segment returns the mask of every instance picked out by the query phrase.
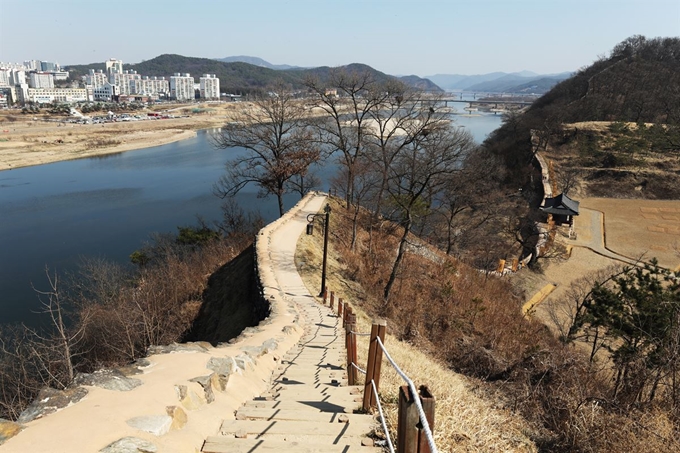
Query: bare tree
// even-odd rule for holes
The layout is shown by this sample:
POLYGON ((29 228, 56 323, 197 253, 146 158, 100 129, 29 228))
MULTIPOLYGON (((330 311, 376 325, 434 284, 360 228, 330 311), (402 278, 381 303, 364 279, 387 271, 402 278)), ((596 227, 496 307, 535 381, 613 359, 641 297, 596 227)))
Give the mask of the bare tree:
POLYGON ((307 115, 303 105, 289 93, 280 88, 277 93, 271 93, 254 101, 254 107, 242 109, 236 116, 233 121, 225 126, 220 133, 213 136, 214 143, 219 148, 244 148, 248 151, 241 156, 229 160, 226 165, 226 173, 214 187, 214 192, 222 198, 235 195, 250 182, 260 187, 259 196, 265 197, 271 194, 277 197, 280 216, 284 214, 283 196, 289 189, 288 185, 293 178, 307 174, 309 167, 320 159, 320 150, 314 146, 313 133, 304 119, 307 115))
POLYGON ((389 278, 383 293, 384 302, 388 301, 392 287, 397 277, 406 249, 408 236, 417 217, 424 215, 431 209, 433 200, 431 196, 443 190, 448 180, 458 172, 463 158, 474 146, 474 141, 470 133, 461 129, 453 129, 445 125, 425 131, 413 140, 408 149, 398 157, 390 168, 388 191, 400 217, 400 222, 404 230, 399 243, 397 255, 389 278))
POLYGON ((339 151, 341 164, 346 168, 345 188, 344 192, 348 210, 354 201, 354 183, 359 161, 366 153, 367 126, 371 118, 371 111, 377 106, 389 95, 379 89, 379 84, 369 71, 358 71, 354 72, 343 69, 331 69, 327 80, 323 82, 317 78, 310 78, 305 81, 306 85, 313 95, 317 102, 317 106, 325 112, 325 116, 317 123, 323 141, 331 153, 339 151))

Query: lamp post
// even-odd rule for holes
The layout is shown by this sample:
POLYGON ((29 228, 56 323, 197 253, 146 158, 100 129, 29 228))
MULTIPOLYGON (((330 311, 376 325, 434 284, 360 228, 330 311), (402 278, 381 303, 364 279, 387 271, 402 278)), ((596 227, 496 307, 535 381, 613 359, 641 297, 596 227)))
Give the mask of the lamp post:
MULTIPOLYGON (((324 208, 325 218, 323 221, 324 227, 324 245, 323 252, 322 275, 321 289, 319 297, 324 297, 326 290, 327 259, 328 241, 331 208, 328 202, 324 208)), ((313 230, 313 223, 317 216, 322 214, 309 214, 307 217, 308 225, 307 230, 307 234, 312 234, 313 230)))

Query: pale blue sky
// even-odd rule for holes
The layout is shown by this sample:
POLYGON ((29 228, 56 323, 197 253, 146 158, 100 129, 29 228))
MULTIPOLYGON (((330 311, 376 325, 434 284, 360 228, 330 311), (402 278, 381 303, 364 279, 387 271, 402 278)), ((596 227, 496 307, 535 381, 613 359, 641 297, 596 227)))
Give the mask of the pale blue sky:
POLYGON ((165 53, 212 58, 239 55, 258 56, 272 63, 305 66, 335 66, 356 62, 365 63, 390 74, 416 74, 421 76, 443 73, 477 74, 498 71, 510 72, 528 70, 540 73, 571 71, 592 63, 598 56, 607 54, 615 44, 634 34, 649 36, 680 36, 680 0, 342 0, 113 0, 0 0, 0 61, 48 60, 66 64, 100 62, 112 56, 132 64, 165 53))

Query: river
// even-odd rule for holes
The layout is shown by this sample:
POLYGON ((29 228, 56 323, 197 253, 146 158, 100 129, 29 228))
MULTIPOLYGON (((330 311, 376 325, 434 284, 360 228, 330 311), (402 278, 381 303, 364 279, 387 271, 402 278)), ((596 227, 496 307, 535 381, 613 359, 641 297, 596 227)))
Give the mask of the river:
MULTIPOLYGON (((153 232, 176 232, 176 226, 196 225, 197 215, 209 222, 221 218, 221 200, 212 194, 212 186, 224 172, 224 166, 228 159, 242 150, 216 150, 210 140, 208 131, 201 131, 193 138, 161 146, 100 157, 61 162, 0 172, 0 323, 35 322, 40 305, 35 289, 47 290, 45 268, 62 273, 74 270, 81 256, 99 257, 122 263, 128 262, 130 253, 143 246, 153 232)), ((278 215, 275 198, 258 199, 256 186, 247 186, 237 195, 237 201, 246 210, 258 210, 268 222, 278 215)), ((467 128, 479 142, 500 124, 500 115, 467 116, 455 115, 454 119, 457 125, 467 128)), ((332 166, 316 170, 322 180, 322 190, 327 190, 332 166)), ((290 194, 284 200, 287 209, 300 198, 290 194)))

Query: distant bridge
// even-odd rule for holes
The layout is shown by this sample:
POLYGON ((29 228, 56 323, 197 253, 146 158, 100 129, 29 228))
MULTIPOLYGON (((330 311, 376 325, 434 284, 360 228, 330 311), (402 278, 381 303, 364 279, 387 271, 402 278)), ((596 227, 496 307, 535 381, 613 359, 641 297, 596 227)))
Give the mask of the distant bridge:
POLYGON ((500 105, 512 105, 527 106, 531 105, 534 101, 508 100, 465 100, 457 98, 441 98, 436 100, 436 102, 443 102, 446 107, 449 102, 453 102, 473 104, 490 104, 495 105, 496 109, 500 105))

